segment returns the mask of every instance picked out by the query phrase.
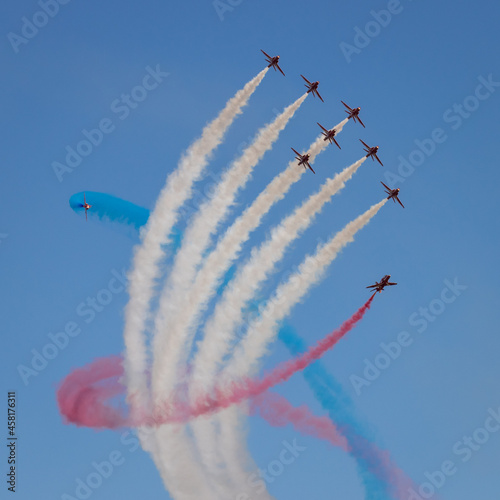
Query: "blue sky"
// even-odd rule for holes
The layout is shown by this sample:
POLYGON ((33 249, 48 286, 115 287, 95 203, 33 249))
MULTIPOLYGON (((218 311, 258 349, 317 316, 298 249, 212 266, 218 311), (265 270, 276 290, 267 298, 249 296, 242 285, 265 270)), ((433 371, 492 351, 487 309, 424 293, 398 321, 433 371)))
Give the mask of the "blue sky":
MULTIPOLYGON (((365 287, 387 273, 400 284, 380 295, 358 329, 323 359, 327 367, 351 395, 360 414, 370 423, 378 442, 419 485, 447 459, 456 463, 456 470, 439 490, 441 499, 495 498, 500 482, 494 466, 499 460, 500 432, 491 432, 466 463, 454 451, 455 444, 484 425, 489 410, 500 408, 496 381, 500 375, 498 325, 499 175, 496 145, 500 99, 497 21, 500 7, 483 0, 473 4, 378 1, 373 4, 243 0, 221 13, 212 2, 73 2, 67 3, 25 43, 17 44, 10 33, 22 36, 23 16, 30 22, 42 8, 35 0, 4 4, 0 23, 2 63, 3 129, 0 235, 2 270, 0 307, 6 340, 2 365, 2 389, 17 391, 19 437, 18 498, 56 498, 75 494, 76 480, 90 474, 93 461, 107 460, 112 451, 119 451, 125 460, 90 498, 168 498, 152 460, 120 434, 63 426, 55 401, 56 384, 73 369, 97 357, 121 352, 125 291, 112 293, 112 301, 93 317, 80 315, 82 304, 108 287, 112 277, 129 268, 135 238, 126 232, 76 215, 67 203, 72 194, 85 190, 106 192, 150 209, 182 153, 237 90, 265 66, 260 49, 279 55, 286 77, 270 71, 210 164, 209 173, 216 177, 261 125, 304 92, 299 73, 319 83, 324 102, 308 97, 273 149, 259 165, 236 210, 241 210, 291 158, 290 147, 306 148, 319 133, 316 122, 332 127, 344 117, 340 100, 361 108, 366 130, 350 121, 338 138, 342 150, 330 146, 316 161, 316 175, 307 175, 269 215, 251 243, 259 243, 268 230, 326 178, 361 157, 359 138, 379 146, 384 168, 369 160, 286 256, 279 271, 295 265, 318 244, 381 198, 384 173, 398 174, 401 158, 421 163, 397 182, 406 210, 389 203, 334 263, 325 279, 294 311, 289 320, 310 344, 334 328, 367 298, 365 287), (39 351, 70 322, 76 322, 82 331, 26 385, 18 374, 19 365, 31 366, 32 348, 39 351), (357 393, 351 381, 382 352, 380 344, 394 341, 403 330, 414 340, 380 375, 357 393), (52 163, 65 161, 67 145, 73 148, 105 119, 109 132, 83 161, 59 180, 52 163), (168 75, 130 113, 117 112, 116 100, 142 82, 150 66, 168 75), (468 287, 441 311, 439 302, 446 280, 468 287), (390 8, 395 12, 384 28, 375 22, 374 13, 390 8), (434 319, 417 322, 428 306, 440 311, 434 319), (428 148, 429 155, 416 153, 418 140, 428 148), (357 48, 347 58, 345 44, 357 48), (434 135, 441 143, 425 141, 434 135)), ((273 495, 282 498, 363 498, 353 461, 323 442, 296 435, 292 428, 270 429, 264 421, 249 419, 249 447, 261 468, 279 455, 283 440, 299 439, 308 450, 268 487, 273 495)), ((320 414, 320 408, 300 375, 279 389, 295 404, 307 403, 320 414)), ((264 365, 270 367, 290 354, 278 343, 264 365)), ((279 274, 266 285, 267 293, 279 282, 279 274)))

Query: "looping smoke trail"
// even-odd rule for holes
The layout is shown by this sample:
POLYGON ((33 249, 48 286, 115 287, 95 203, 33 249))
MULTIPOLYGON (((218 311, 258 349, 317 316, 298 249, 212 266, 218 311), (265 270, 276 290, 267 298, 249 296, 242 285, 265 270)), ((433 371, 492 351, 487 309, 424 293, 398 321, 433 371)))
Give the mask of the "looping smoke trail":
POLYGON ((191 310, 185 306, 189 291, 206 249, 210 243, 211 236, 228 213, 230 208, 234 203, 237 192, 245 186, 251 175, 254 168, 278 138, 281 132, 306 98, 306 93, 288 107, 270 123, 259 130, 254 140, 223 174, 213 196, 202 204, 197 214, 187 228, 181 248, 175 257, 173 266, 162 294, 155 322, 154 350, 155 356, 152 381, 154 394, 164 394, 172 390, 176 376, 176 369, 184 360, 181 354, 182 347, 191 342, 186 338, 185 325, 190 320, 191 310))
MULTIPOLYGON (((109 367, 108 358, 101 358, 89 366, 74 372, 64 379, 58 391, 58 402, 61 413, 68 421, 77 425, 105 428, 114 428, 125 425, 134 427, 141 426, 155 427, 170 423, 185 423, 202 415, 211 414, 250 398, 256 397, 274 386, 286 381, 295 373, 303 369, 319 358, 355 327, 369 308, 375 294, 337 329, 332 332, 303 354, 280 364, 261 379, 244 378, 227 382, 215 388, 214 392, 200 397, 195 405, 191 405, 180 394, 156 408, 152 415, 148 413, 148 408, 139 408, 131 412, 132 417, 128 418, 120 414, 116 414, 116 422, 111 422, 108 409, 104 404, 110 393, 96 388, 96 384, 110 378, 116 377, 121 373, 118 367, 120 362, 119 358, 113 360, 109 367), (82 405, 90 390, 99 397, 91 398, 94 407, 90 409, 82 405)), ((116 383, 112 388, 112 395, 116 394, 116 383)))
MULTIPOLYGON (((350 448, 350 454, 357 460, 360 476, 365 486, 366 500, 386 500, 390 488, 395 496, 393 483, 408 484, 412 482, 387 458, 389 468, 384 468, 385 454, 370 439, 362 425, 356 419, 352 402, 347 394, 331 375, 326 372, 320 361, 316 361, 304 370, 303 374, 318 400, 346 437, 350 448)), ((121 359, 113 356, 106 361, 111 366, 105 366, 103 360, 98 360, 99 365, 77 370, 66 378, 74 382, 66 387, 66 395, 58 394, 60 400, 69 399, 70 417, 65 419, 73 422, 71 398, 84 407, 89 406, 88 416, 80 417, 88 423, 76 424, 98 427, 98 422, 93 421, 96 401, 105 401, 114 394, 124 390, 124 386, 119 384, 117 378, 123 374, 121 359), (110 377, 103 385, 99 378, 109 373, 110 377), (80 399, 78 391, 85 386, 84 396, 80 399), (90 380, 99 382, 94 386, 88 387, 90 380), (77 380, 76 373, 84 375, 77 380), (86 374, 92 378, 87 379, 86 374)), ((104 193, 97 193, 86 191, 87 201, 95 207, 99 218, 107 218, 139 229, 146 223, 149 213, 147 209, 104 193)), ((237 441, 230 439, 220 444, 226 463, 220 467, 226 469, 240 490, 248 478, 248 474, 243 467, 234 467, 236 458, 246 454, 244 440, 237 441)), ((297 355, 306 350, 306 345, 291 326, 285 324, 279 331, 279 338, 290 350, 293 355, 297 355)), ((239 408, 234 407, 223 411, 224 417, 239 436, 245 434, 239 429, 243 416, 239 408)), ((110 408, 111 418, 107 419, 107 427, 117 427, 128 424, 128 420, 114 409, 110 408)), ((76 212, 82 211, 83 192, 74 194, 70 199, 70 204, 76 212)), ((220 442, 226 436, 213 433, 211 428, 207 429, 203 428, 204 437, 211 435, 220 442)), ((205 419, 197 419, 197 425, 210 426, 210 422, 205 419)), ((256 400, 267 395, 265 393, 252 401, 252 413, 256 412, 256 400)), ((274 425, 287 421, 278 415, 278 419, 270 423, 274 425)), ((183 234, 176 231, 176 238, 179 242, 183 234)), ((262 410, 263 406, 259 401, 258 409, 262 410)), ((218 448, 214 442, 210 448, 218 448)), ((394 498, 402 498, 407 498, 400 495, 394 498)))

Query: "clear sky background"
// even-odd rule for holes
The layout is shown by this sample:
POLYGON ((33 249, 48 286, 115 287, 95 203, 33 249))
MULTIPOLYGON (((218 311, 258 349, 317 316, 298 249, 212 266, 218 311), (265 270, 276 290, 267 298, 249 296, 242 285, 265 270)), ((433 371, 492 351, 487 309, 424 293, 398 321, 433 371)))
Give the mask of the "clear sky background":
MULTIPOLYGON (((493 2, 431 2, 402 0, 389 22, 368 25, 369 37, 359 37, 377 12, 397 4, 385 1, 344 3, 244 0, 218 11, 211 1, 150 2, 75 0, 59 6, 59 11, 25 43, 17 44, 10 33, 22 36, 23 16, 30 22, 41 8, 36 1, 4 2, 0 17, 2 157, 0 196, 1 315, 3 322, 2 385, 5 409, 7 389, 18 391, 18 499, 60 499, 64 493, 75 496, 76 480, 92 472, 92 463, 109 459, 110 452, 119 451, 125 461, 91 495, 92 500, 112 498, 169 498, 151 458, 119 432, 100 432, 63 425, 55 400, 56 384, 73 369, 98 357, 123 352, 123 311, 128 295, 121 291, 94 317, 81 315, 80 304, 107 287, 113 273, 129 269, 135 237, 120 229, 76 215, 67 204, 72 193, 87 190, 107 192, 151 209, 162 186, 183 152, 232 95, 265 66, 260 50, 279 55, 286 77, 270 70, 210 164, 209 173, 216 177, 257 130, 305 91, 299 73, 319 83, 325 104, 309 96, 270 153, 261 162, 234 212, 240 211, 291 159, 290 147, 305 149, 318 135, 317 121, 330 128, 345 117, 340 100, 360 108, 366 129, 350 121, 338 137, 342 151, 331 145, 316 161, 316 176, 308 173, 272 211, 251 242, 259 243, 267 231, 329 176, 361 157, 360 138, 379 147, 384 167, 367 160, 349 184, 286 255, 280 273, 299 263, 304 254, 384 196, 379 180, 400 188, 405 209, 389 203, 332 265, 325 280, 296 307, 289 321, 310 344, 330 331, 367 300, 366 286, 388 273, 400 284, 379 295, 360 327, 324 358, 325 365, 347 390, 381 446, 389 450, 399 466, 419 485, 446 460, 454 461, 456 471, 439 490, 440 499, 497 499, 499 488, 500 432, 481 432, 490 411, 500 409, 498 305, 499 204, 498 135, 500 83, 480 88, 481 101, 472 97, 481 81, 500 82, 498 22, 500 7, 493 2), (59 180, 51 165, 65 160, 67 146, 74 147, 106 117, 113 128, 83 161, 59 180), (414 342, 375 379, 357 391, 352 382, 382 351, 380 344, 394 341, 405 330, 414 342), (39 351, 72 320, 82 331, 35 376, 20 378, 19 365, 31 366, 34 349, 39 351), (112 111, 114 102, 141 82, 149 67, 157 67, 170 75, 129 113, 112 111), (466 286, 451 304, 439 303, 446 279, 466 286), (484 442, 468 455, 454 453, 455 444, 474 433, 484 442), (420 164, 391 184, 383 174, 397 174, 403 158, 420 164), (441 143, 425 143, 430 155, 417 154, 418 142, 434 134, 441 143), (431 305, 439 314, 423 321, 420 309, 431 305)), ((285 440, 296 440, 308 449, 268 487, 277 499, 330 498, 357 500, 363 497, 353 460, 324 442, 298 435, 292 428, 275 429, 256 418, 249 418, 249 446, 259 467, 277 458, 285 440)), ((308 403, 315 412, 322 413, 300 374, 278 390, 296 404, 308 403)), ((290 354, 278 343, 264 365, 269 368, 290 354)), ((2 478, 7 471, 7 451, 0 456, 2 478)), ((269 293, 279 281, 279 273, 264 288, 269 293)))

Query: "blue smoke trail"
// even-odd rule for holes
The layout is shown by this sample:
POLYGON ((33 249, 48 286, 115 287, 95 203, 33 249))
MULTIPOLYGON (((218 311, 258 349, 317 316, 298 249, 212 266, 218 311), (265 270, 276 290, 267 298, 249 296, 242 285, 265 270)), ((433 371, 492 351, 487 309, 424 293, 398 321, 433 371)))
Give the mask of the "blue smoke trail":
MULTIPOLYGON (((89 191, 85 191, 86 202, 91 206, 87 213, 90 220, 97 218, 102 221, 118 223, 121 226, 126 226, 138 232, 147 222, 151 212, 148 209, 111 195, 104 193, 89 191)), ((71 196, 69 202, 72 209, 78 214, 84 214, 83 202, 84 200, 84 192, 80 192, 71 196)), ((172 246, 177 250, 180 246, 182 238, 182 233, 175 229, 172 234, 172 246)))
MULTIPOLYGON (((351 455, 355 458, 366 493, 366 500, 385 500, 392 498, 388 490, 390 479, 387 474, 377 456, 379 452, 371 443, 367 431, 359 422, 355 416, 353 403, 349 396, 338 382, 326 370, 320 361, 317 361, 303 371, 303 376, 321 405, 328 413, 330 418, 339 428, 348 441, 351 448, 351 455)), ((284 323, 279 332, 279 338, 285 345, 292 355, 296 356, 307 350, 307 346, 304 340, 300 337, 292 326, 284 323)))
MULTIPOLYGON (((378 450, 371 444, 368 433, 364 426, 359 423, 354 414, 354 406, 349 396, 338 382, 326 371, 321 362, 317 361, 302 373, 317 399, 325 410, 329 413, 331 420, 340 428, 347 439, 352 450, 351 454, 356 460, 361 478, 366 492, 366 500, 386 500, 391 498, 388 489, 390 485, 390 479, 377 456, 378 450)), ((146 224, 150 214, 149 210, 132 203, 110 195, 96 192, 86 191, 86 200, 92 207, 88 212, 89 217, 96 217, 101 220, 107 220, 127 225, 138 231, 146 224)), ((299 337, 294 328, 284 322, 279 332, 279 338, 294 356, 307 350, 305 342, 299 337)), ((76 213, 83 212, 83 191, 70 197, 70 205, 76 213)), ((182 240, 182 232, 174 229, 173 236, 173 247, 174 251, 179 248, 182 240)), ((223 281, 218 290, 220 294, 234 274, 235 268, 231 267, 226 274, 223 281)), ((254 302, 247 312, 259 310, 254 302)))

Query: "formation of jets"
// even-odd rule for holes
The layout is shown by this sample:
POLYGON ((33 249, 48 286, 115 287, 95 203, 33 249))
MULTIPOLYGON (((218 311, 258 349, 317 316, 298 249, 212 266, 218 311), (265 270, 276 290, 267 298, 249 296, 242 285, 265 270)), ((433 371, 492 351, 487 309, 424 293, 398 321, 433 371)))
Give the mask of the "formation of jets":
MULTIPOLYGON (((336 144, 339 149, 341 148, 335 137, 337 130, 334 128, 328 129, 317 122, 325 141, 336 144)), ((366 128, 359 115, 361 107, 352 108, 343 101, 341 101, 349 118, 366 128)), ((376 160, 382 167, 383 165, 378 155, 379 146, 370 146, 360 139, 366 154, 366 158, 371 157, 374 162, 376 160)), ((298 161, 298 166, 302 165, 305 169, 309 168, 314 174, 315 172, 309 162, 310 157, 309 153, 301 154, 293 148, 291 148, 296 155, 295 159, 298 161)), ((389 282, 391 275, 385 275, 380 281, 366 288, 372 289, 376 292, 381 292, 387 286, 392 286, 398 283, 389 282)), ((325 102, 318 91, 319 81, 311 82, 304 76, 300 75, 306 83, 307 93, 311 93, 316 96, 323 102, 325 102)), ((381 183, 385 189, 387 195, 387 199, 392 199, 394 203, 397 201, 404 209, 404 205, 398 197, 400 188, 392 189, 382 182, 381 183)), ((265 55, 268 66, 278 70, 285 75, 278 63, 280 56, 271 56, 262 50, 260 51, 265 55)))
MULTIPOLYGON (((366 128, 359 115, 361 107, 353 108, 343 101, 341 101, 348 116, 348 120, 350 119, 366 128)), ((382 166, 384 165, 378 156, 379 146, 370 146, 360 139, 366 158, 371 157, 373 161, 377 161, 382 166)), ((328 129, 318 122, 317 123, 321 129, 324 140, 330 143, 335 143, 340 150, 341 148, 335 137, 337 132, 336 128, 328 129)), ((305 169, 309 168, 314 174, 315 172, 309 162, 310 154, 301 154, 292 148, 295 154, 298 165, 302 165, 305 169)), ((319 81, 311 82, 304 76, 300 75, 306 83, 307 93, 311 93, 319 98, 323 103, 324 101, 318 91, 319 81)), ((268 66, 280 71, 284 76, 284 73, 279 65, 280 56, 271 56, 261 49, 266 59, 268 66)), ((382 183, 386 189, 386 194, 388 194, 388 199, 392 198, 394 202, 398 202, 404 209, 404 206, 398 197, 399 189, 392 189, 382 183)))
MULTIPOLYGON (((359 116, 361 107, 352 108, 343 101, 340 101, 344 106, 349 119, 359 123, 365 128, 364 124, 359 116)), ((286 76, 279 64, 280 55, 271 56, 261 49, 261 51, 264 55, 268 64, 268 68, 271 67, 276 71, 277 70, 284 76, 286 76)), ((309 168, 314 174, 315 172, 309 162, 310 158, 310 153, 301 154, 293 148, 291 148, 294 153, 299 166, 304 166, 305 169, 309 168)), ((342 149, 335 138, 337 131, 335 128, 328 129, 317 123, 321 129, 324 140, 336 144, 339 149, 342 149)), ((373 285, 366 287, 380 293, 387 286, 392 286, 398 284, 389 282, 391 275, 385 275, 381 280, 373 285)), ((367 158, 370 157, 375 160, 383 167, 383 164, 377 155, 379 147, 377 146, 371 147, 360 139, 367 158)), ((306 83, 307 93, 312 93, 313 96, 317 96, 323 103, 324 101, 318 91, 319 81, 311 82, 302 75, 301 76, 306 83)), ((382 182, 381 183, 384 187, 387 198, 399 203, 404 208, 403 204, 398 197, 400 188, 392 189, 382 182)), ((84 201, 82 205, 85 211, 86 220, 88 220, 88 210, 93 206, 86 202, 86 197, 84 192, 84 201)))

